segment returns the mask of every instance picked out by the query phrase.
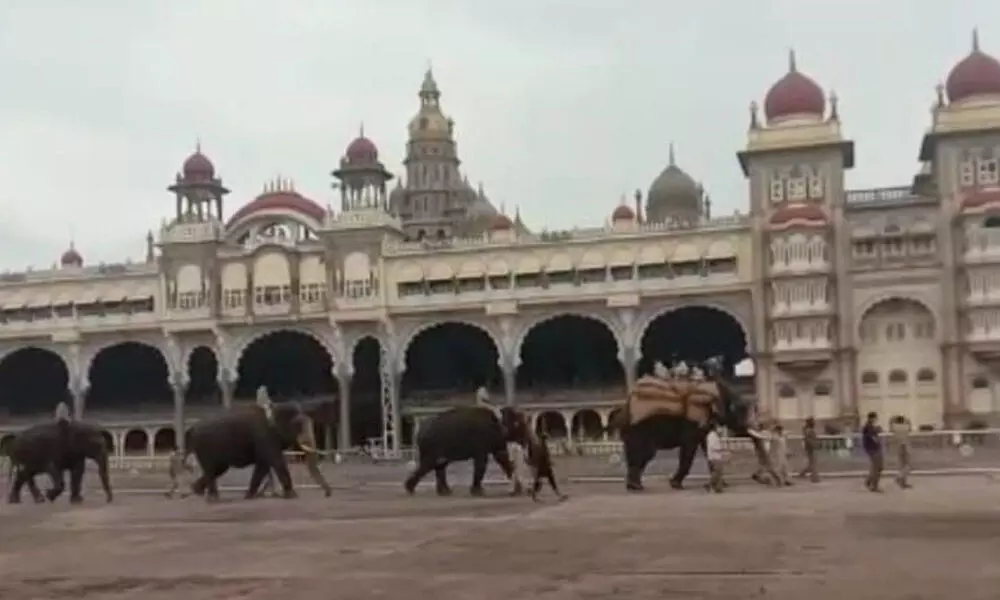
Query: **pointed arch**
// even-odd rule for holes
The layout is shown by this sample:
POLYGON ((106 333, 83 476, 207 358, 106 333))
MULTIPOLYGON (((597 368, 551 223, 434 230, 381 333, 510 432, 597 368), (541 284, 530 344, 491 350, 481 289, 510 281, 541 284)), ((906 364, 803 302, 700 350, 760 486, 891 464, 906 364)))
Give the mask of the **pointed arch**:
POLYGON ((446 324, 453 324, 466 325, 480 330, 488 336, 492 341, 500 357, 504 356, 504 347, 495 331, 487 324, 470 319, 458 318, 447 318, 449 319, 432 321, 423 323, 414 328, 404 339, 398 348, 397 365, 399 372, 405 371, 407 354, 412 343, 422 334, 430 330, 446 324))
POLYGON ((619 330, 610 319, 603 315, 581 311, 561 311, 557 313, 548 314, 529 322, 523 326, 511 351, 511 355, 516 363, 520 363, 522 349, 525 341, 534 329, 551 321, 567 317, 573 317, 597 322, 605 326, 611 334, 617 345, 620 354, 623 348, 622 337, 619 330))
POLYGON ((256 329, 240 337, 234 345, 235 349, 232 355, 232 365, 225 365, 234 372, 240 363, 246 350, 254 343, 262 338, 272 334, 281 332, 296 333, 310 337, 320 344, 326 351, 333 365, 341 364, 342 359, 336 349, 330 341, 318 332, 310 328, 304 327, 282 326, 263 329, 256 329))

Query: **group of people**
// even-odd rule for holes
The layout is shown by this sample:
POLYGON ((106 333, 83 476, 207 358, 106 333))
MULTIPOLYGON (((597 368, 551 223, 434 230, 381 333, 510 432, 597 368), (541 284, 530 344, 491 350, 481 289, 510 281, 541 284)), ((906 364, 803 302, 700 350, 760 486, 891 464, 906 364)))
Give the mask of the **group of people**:
MULTIPOLYGON (((747 431, 755 441, 754 447, 758 466, 752 477, 756 481, 778 486, 791 486, 788 441, 787 433, 781 424, 776 423, 768 430, 761 428, 752 428, 747 431)), ((886 444, 882 437, 882 429, 879 425, 877 412, 869 412, 861 431, 861 445, 869 463, 869 468, 864 481, 865 488, 874 493, 881 493, 880 483, 885 464, 886 444)), ((896 482, 901 489, 910 489, 911 456, 910 435, 913 426, 904 416, 895 416, 890 421, 890 449, 895 451, 898 463, 896 482)), ((706 488, 711 492, 721 493, 726 485, 723 474, 727 455, 718 427, 714 422, 709 425, 705 446, 710 475, 706 488)), ((805 464, 796 476, 816 483, 820 481, 818 464, 819 438, 814 417, 809 417, 803 422, 802 437, 805 464)))

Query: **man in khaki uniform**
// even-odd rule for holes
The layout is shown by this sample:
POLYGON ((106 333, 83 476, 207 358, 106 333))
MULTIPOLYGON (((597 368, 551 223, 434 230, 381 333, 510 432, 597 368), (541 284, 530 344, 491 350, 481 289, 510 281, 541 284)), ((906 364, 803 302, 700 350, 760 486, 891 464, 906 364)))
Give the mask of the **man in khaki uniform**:
POLYGON ((912 431, 912 425, 906 417, 900 415, 893 418, 890 424, 890 430, 898 459, 898 474, 896 478, 896 482, 900 488, 907 489, 912 487, 908 480, 911 469, 910 452, 910 435, 912 431))
MULTIPOLYGON (((168 472, 170 479, 170 486, 165 494, 166 498, 173 498, 178 491, 189 489, 182 480, 187 475, 193 474, 194 470, 187 457, 178 449, 171 453, 169 460, 168 472)), ((189 491, 182 491, 179 497, 184 498, 189 495, 189 491)))
MULTIPOLYGON (((325 479, 319 466, 320 457, 317 447, 312 419, 304 415, 305 420, 298 438, 298 449, 302 451, 305 464, 312 480, 323 490, 326 497, 331 497, 332 489, 325 479)), ((257 391, 257 406, 263 409, 269 420, 273 420, 273 406, 268 394, 266 387, 262 386, 257 391)), ((273 473, 267 472, 260 491, 261 495, 275 497, 279 494, 275 485, 273 473)))
POLYGON ((815 420, 813 417, 809 417, 805 420, 802 431, 803 445, 806 460, 806 464, 802 470, 798 473, 798 478, 804 478, 808 475, 812 483, 820 482, 817 465, 818 437, 815 420))

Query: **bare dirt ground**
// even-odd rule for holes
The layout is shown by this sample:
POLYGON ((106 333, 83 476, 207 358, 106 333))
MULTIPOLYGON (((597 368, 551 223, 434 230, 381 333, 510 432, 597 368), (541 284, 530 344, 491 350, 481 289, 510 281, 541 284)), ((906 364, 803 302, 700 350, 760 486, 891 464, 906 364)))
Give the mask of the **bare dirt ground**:
POLYGON ((548 600, 618 598, 748 599, 756 598, 828 600, 853 597, 874 600, 962 598, 995 600, 1000 594, 1000 484, 988 476, 916 479, 916 488, 903 492, 889 482, 882 496, 863 491, 859 481, 843 480, 776 490, 737 481, 726 495, 709 495, 694 486, 682 492, 668 490, 661 477, 651 478, 648 493, 628 496, 619 485, 578 484, 566 487, 573 498, 559 505, 548 494, 544 503, 502 496, 502 489, 490 488, 488 498, 470 498, 457 477, 453 498, 434 497, 430 480, 411 499, 398 487, 343 489, 327 500, 315 490, 303 490, 300 500, 241 500, 239 492, 229 491, 221 504, 208 505, 200 499, 170 500, 152 495, 123 494, 108 506, 91 490, 84 505, 0 505, 0 598, 47 599, 224 599, 363 598, 548 600))

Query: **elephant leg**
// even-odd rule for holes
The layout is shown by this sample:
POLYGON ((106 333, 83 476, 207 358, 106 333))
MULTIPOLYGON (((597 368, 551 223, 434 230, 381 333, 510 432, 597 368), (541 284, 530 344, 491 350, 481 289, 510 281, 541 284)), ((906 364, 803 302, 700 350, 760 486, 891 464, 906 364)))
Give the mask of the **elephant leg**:
POLYGON ((421 479, 427 475, 430 471, 434 470, 434 464, 430 457, 424 457, 422 454, 418 463, 414 469, 404 482, 404 488, 408 494, 413 494, 421 479))
POLYGON ((271 470, 269 465, 261 463, 254 464, 254 466, 246 493, 245 494, 245 499, 253 499, 259 496, 259 492, 261 485, 266 477, 270 478, 270 474, 271 470))
POLYGON ((683 481, 690 472, 695 457, 699 446, 697 443, 684 442, 680 448, 677 469, 670 481, 671 487, 675 489, 683 489, 683 481))
POLYGON ((294 489, 290 473, 286 462, 283 455, 279 452, 271 468, 282 489, 282 497, 285 499, 292 499, 297 498, 297 494, 294 489))
POLYGON ((28 488, 34 502, 39 504, 46 502, 46 497, 39 488, 33 476, 26 479, 25 484, 28 488))
POLYGON ((204 493, 208 502, 216 502, 220 499, 220 495, 218 487, 218 479, 228 471, 228 466, 215 466, 209 471, 205 471, 203 477, 205 477, 205 484, 204 493))
POLYGON ((523 494, 523 485, 521 480, 519 470, 520 464, 515 462, 507 448, 505 447, 492 452, 492 455, 494 460, 500 467, 508 479, 512 481, 513 485, 510 495, 515 496, 519 496, 523 494))
POLYGON ((31 477, 29 477, 26 468, 20 467, 15 469, 14 473, 14 477, 7 499, 9 504, 19 504, 21 501, 21 490, 28 481, 32 481, 29 487, 33 487, 35 491, 38 491, 31 477))
POLYGON ((434 466, 433 471, 434 469, 436 484, 436 493, 440 496, 446 496, 451 495, 452 491, 447 480, 447 467, 449 463, 443 462, 434 466))
POLYGON ((656 454, 656 445, 650 440, 634 433, 628 433, 623 440, 627 468, 626 481, 626 489, 630 491, 641 491, 645 488, 642 483, 642 477, 646 467, 656 454))
POLYGON ((72 465, 70 469, 70 502, 74 504, 82 503, 83 499, 82 494, 82 482, 85 469, 85 464, 82 459, 72 465))
POLYGON ((53 486, 46 494, 46 496, 49 502, 54 502, 62 494, 65 489, 65 482, 64 471, 54 464, 49 467, 49 473, 53 486))
POLYGON ((483 496, 484 492, 482 484, 485 474, 488 462, 488 457, 486 453, 473 456, 473 469, 472 484, 470 490, 471 495, 476 496, 483 496))

